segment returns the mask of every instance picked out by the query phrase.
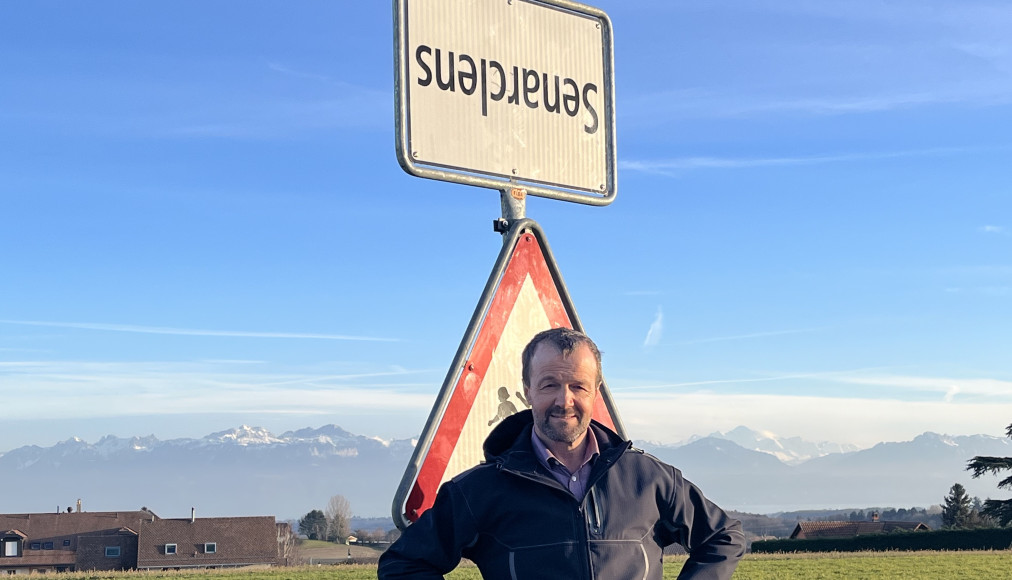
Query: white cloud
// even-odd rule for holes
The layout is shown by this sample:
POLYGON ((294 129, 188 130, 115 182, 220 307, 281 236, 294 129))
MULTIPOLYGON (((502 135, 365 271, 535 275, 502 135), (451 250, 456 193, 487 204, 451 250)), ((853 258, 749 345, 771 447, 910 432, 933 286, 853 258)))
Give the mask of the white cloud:
POLYGON ((955 397, 960 391, 959 385, 953 384, 946 393, 943 399, 946 403, 952 402, 955 397))
POLYGON ((959 435, 984 433, 998 436, 1008 421, 1007 406, 984 403, 965 403, 937 401, 917 402, 893 399, 837 398, 812 396, 760 395, 697 393, 646 396, 613 392, 620 416, 631 438, 670 443, 686 440, 689 436, 729 430, 741 425, 760 430, 768 430, 788 436, 799 436, 807 440, 849 443, 867 447, 882 441, 905 441, 927 431, 959 435))
POLYGON ((6 401, 0 408, 0 420, 55 419, 78 419, 94 417, 118 417, 159 414, 253 413, 319 415, 388 409, 392 411, 414 410, 422 413, 433 405, 436 379, 417 381, 435 372, 430 370, 382 369, 342 373, 304 373, 269 370, 250 372, 248 362, 242 361, 229 368, 221 361, 213 363, 142 362, 16 361, 0 363, 0 396, 6 401))
POLYGON ((365 91, 360 93, 348 92, 339 97, 296 100, 269 100, 234 103, 231 107, 224 103, 210 103, 219 107, 207 113, 192 113, 192 117, 179 120, 171 126, 154 126, 151 131, 171 137, 200 137, 234 139, 254 139, 277 138, 320 131, 332 131, 340 129, 358 129, 370 131, 383 129, 387 111, 392 101, 389 94, 379 91, 365 91))
POLYGON ((646 347, 656 346, 661 340, 663 332, 663 312, 659 306, 654 319, 649 328, 643 344, 646 347))
POLYGON ((881 368, 861 368, 849 370, 836 370, 816 372, 779 373, 758 377, 717 378, 697 381, 619 386, 620 382, 614 382, 613 391, 642 396, 663 391, 688 393, 703 390, 696 387, 758 383, 782 383, 801 380, 850 385, 873 386, 883 393, 883 397, 903 397, 915 393, 939 393, 945 395, 954 391, 965 396, 991 397, 1012 404, 1012 381, 987 378, 962 378, 901 375, 884 373, 881 368))
POLYGON ((298 78, 318 81, 330 83, 334 81, 332 78, 322 74, 297 70, 276 62, 268 62, 267 67, 271 70, 279 73, 283 75, 298 78))
POLYGON ((169 335, 204 336, 255 338, 310 339, 331 340, 395 342, 399 339, 322 333, 294 333, 217 330, 191 329, 114 324, 36 321, 12 320, 0 320, 0 324, 5 324, 67 328, 91 330, 169 335))
POLYGON ((978 228, 982 233, 989 234, 1007 235, 1008 233, 1006 229, 1002 226, 990 225, 985 225, 978 228))
POLYGON ((746 339, 759 338, 786 335, 818 332, 825 329, 819 328, 810 328, 808 329, 800 329, 751 333, 738 335, 734 335, 686 340, 675 343, 679 345, 685 345, 746 339))
POLYGON ((821 375, 815 373, 803 373, 754 378, 715 379, 674 383, 665 383, 633 386, 627 387, 613 387, 613 390, 620 390, 624 392, 633 393, 677 389, 684 389, 688 387, 707 387, 717 385, 740 384, 784 381, 809 378, 816 378, 821 375))
POLYGON ((950 155, 965 153, 967 149, 949 148, 930 148, 932 149, 911 150, 800 157, 734 158, 702 157, 691 157, 649 160, 619 160, 619 169, 666 175, 671 175, 687 171, 705 169, 743 169, 765 167, 809 165, 912 157, 950 155))
POLYGON ((919 376, 879 374, 875 375, 846 374, 832 375, 822 377, 828 380, 841 383, 867 385, 911 391, 933 392, 947 394, 975 395, 1008 399, 1012 404, 1012 381, 986 378, 959 379, 948 377, 927 377, 919 376))
POLYGON ((652 121, 653 125, 684 120, 786 116, 798 116, 821 117, 884 112, 930 106, 971 104, 987 106, 1005 105, 1012 99, 1012 90, 1005 83, 993 83, 985 80, 958 87, 948 86, 929 86, 920 90, 899 86, 877 93, 855 94, 841 94, 850 87, 826 89, 826 94, 813 96, 775 95, 761 95, 758 88, 746 98, 719 90, 684 89, 641 94, 628 97, 625 101, 629 104, 620 115, 620 120, 634 127, 644 127, 652 121))

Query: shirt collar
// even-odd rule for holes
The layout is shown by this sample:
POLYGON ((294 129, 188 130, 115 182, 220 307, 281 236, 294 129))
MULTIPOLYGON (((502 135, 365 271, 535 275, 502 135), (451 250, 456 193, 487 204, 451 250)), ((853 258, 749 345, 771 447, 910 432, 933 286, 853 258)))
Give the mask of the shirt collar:
MULTIPOLYGON (((538 436, 536 429, 532 427, 531 434, 532 443, 535 454, 540 462, 550 469, 552 464, 549 460, 562 464, 558 459, 538 436)), ((594 460, 600 453, 599 445, 593 430, 588 427, 585 440, 587 444, 585 450, 585 455, 581 467, 594 460)))

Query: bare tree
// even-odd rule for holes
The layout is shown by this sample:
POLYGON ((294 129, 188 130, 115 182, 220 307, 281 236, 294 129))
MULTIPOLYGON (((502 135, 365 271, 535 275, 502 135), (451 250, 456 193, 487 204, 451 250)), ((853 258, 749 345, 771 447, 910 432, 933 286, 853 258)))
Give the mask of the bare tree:
POLYGON ((290 524, 286 522, 281 522, 276 525, 277 530, 278 552, 278 566, 293 566, 298 560, 298 539, 290 524))
POLYGON ((327 539, 339 543, 345 541, 350 531, 350 519, 352 515, 350 504, 348 500, 342 495, 336 495, 331 497, 325 510, 325 514, 328 524, 328 528, 327 539))

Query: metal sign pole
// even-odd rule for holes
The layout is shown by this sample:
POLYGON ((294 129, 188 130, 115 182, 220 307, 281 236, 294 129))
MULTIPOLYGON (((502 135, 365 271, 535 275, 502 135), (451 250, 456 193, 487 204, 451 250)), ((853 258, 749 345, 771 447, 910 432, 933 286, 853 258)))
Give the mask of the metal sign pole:
POLYGON ((502 213, 502 217, 493 221, 493 229, 504 236, 504 244, 506 240, 506 235, 513 223, 526 218, 525 212, 526 190, 518 187, 500 190, 500 197, 502 213))

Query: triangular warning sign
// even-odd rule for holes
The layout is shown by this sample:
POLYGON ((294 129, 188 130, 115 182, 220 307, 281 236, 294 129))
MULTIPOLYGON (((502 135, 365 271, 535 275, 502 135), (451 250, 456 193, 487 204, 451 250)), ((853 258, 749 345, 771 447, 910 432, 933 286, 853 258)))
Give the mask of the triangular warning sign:
MULTIPOLYGON (((582 330, 576 314, 540 229, 533 220, 522 220, 513 225, 477 308, 434 406, 394 500, 394 521, 404 528, 431 507, 440 484, 483 460, 482 444, 489 433, 502 418, 529 407, 523 396, 521 373, 521 353, 528 341, 541 330, 563 326, 582 330)), ((594 418, 625 436, 607 388, 603 385, 595 405, 594 418)))

